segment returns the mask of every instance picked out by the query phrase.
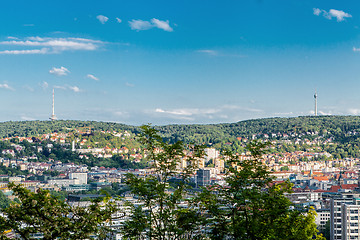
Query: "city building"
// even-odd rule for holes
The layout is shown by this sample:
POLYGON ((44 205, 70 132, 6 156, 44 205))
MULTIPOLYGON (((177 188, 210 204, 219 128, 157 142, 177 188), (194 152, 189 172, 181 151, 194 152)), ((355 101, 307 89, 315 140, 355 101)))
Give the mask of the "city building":
POLYGON ((197 169, 196 179, 196 183, 197 187, 206 186, 210 184, 210 170, 206 169, 199 169, 198 171, 197 169))

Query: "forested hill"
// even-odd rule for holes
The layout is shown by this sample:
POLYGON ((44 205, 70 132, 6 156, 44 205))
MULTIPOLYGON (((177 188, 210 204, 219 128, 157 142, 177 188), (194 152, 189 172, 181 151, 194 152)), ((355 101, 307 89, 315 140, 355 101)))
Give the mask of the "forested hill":
POLYGON ((267 135, 269 139, 275 138, 279 138, 279 134, 288 134, 290 139, 294 135, 298 136, 302 134, 313 133, 324 135, 329 135, 333 137, 338 141, 346 140, 346 137, 356 135, 355 133, 360 133, 360 116, 303 116, 305 117, 283 118, 274 118, 260 119, 241 121, 236 123, 224 124, 198 125, 170 125, 158 127, 157 128, 166 138, 180 140, 187 142, 194 142, 198 143, 202 142, 207 143, 218 143, 219 140, 233 142, 235 138, 241 137, 250 139, 254 136, 257 138, 262 138, 267 135))
POLYGON ((89 126, 92 130, 103 131, 111 131, 115 130, 124 131, 128 131, 136 133, 140 130, 138 127, 123 124, 108 122, 82 121, 70 120, 59 120, 55 121, 14 121, 4 122, 0 123, 0 138, 20 136, 18 137, 31 137, 49 133, 58 132, 64 132, 64 133, 73 131, 75 129, 81 129, 85 131, 89 126))
MULTIPOLYGON (((323 116, 313 117, 305 116, 307 117, 283 118, 274 118, 260 119, 241 121, 236 123, 224 124, 190 125, 177 125, 155 126, 165 138, 171 141, 177 140, 181 140, 187 143, 202 143, 212 145, 220 148, 225 144, 236 143, 240 138, 245 139, 259 138, 278 139, 286 137, 288 139, 296 138, 305 134, 309 139, 312 136, 332 137, 335 142, 342 143, 356 140, 360 135, 360 116, 323 116)), ((0 138, 17 136, 24 137, 29 137, 54 132, 69 132, 75 129, 81 129, 85 127, 89 127, 93 130, 98 131, 129 131, 135 133, 139 133, 139 127, 116 123, 88 121, 59 120, 54 122, 48 121, 22 121, 14 122, 12 121, 0 123, 0 138)))

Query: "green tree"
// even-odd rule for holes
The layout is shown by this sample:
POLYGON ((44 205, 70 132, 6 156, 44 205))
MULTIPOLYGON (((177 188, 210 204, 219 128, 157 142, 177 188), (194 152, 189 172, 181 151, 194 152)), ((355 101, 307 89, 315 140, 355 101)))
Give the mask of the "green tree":
POLYGON ((149 126, 142 126, 143 133, 141 139, 147 150, 148 160, 153 164, 154 170, 153 175, 142 178, 132 174, 128 174, 126 182, 133 194, 135 194, 142 203, 136 205, 128 202, 128 205, 131 209, 131 218, 125 222, 122 231, 126 239, 155 239, 159 240, 172 239, 196 239, 194 232, 198 231, 200 226, 196 224, 198 213, 195 209, 189 208, 182 208, 180 204, 189 203, 185 196, 188 186, 189 178, 194 169, 192 164, 204 153, 201 147, 193 147, 191 157, 187 156, 188 167, 181 172, 176 170, 177 165, 181 159, 185 157, 184 152, 184 145, 179 141, 172 144, 168 144, 158 135, 157 131, 149 126), (169 180, 173 178, 178 178, 177 185, 174 190, 170 185, 169 180))
POLYGON ((287 239, 301 240, 312 239, 315 235, 317 239, 325 239, 320 235, 318 235, 314 218, 316 213, 312 210, 304 212, 296 210, 291 210, 291 203, 283 194, 291 191, 291 185, 288 181, 282 184, 275 184, 266 167, 261 162, 262 151, 267 145, 257 141, 253 141, 248 145, 248 149, 252 154, 253 158, 248 160, 241 160, 236 156, 227 153, 228 165, 226 181, 227 186, 215 186, 210 190, 206 189, 200 194, 201 208, 207 217, 205 223, 210 229, 210 239, 264 240, 287 239))
MULTIPOLYGON (((41 234, 44 240, 63 239, 83 239, 88 238, 93 234, 102 240, 110 230, 106 225, 106 221, 111 220, 111 214, 115 211, 115 207, 111 202, 101 201, 93 202, 90 206, 86 207, 71 206, 58 198, 51 195, 49 191, 40 189, 34 193, 18 185, 11 183, 8 185, 20 202, 14 202, 8 207, 3 210, 4 216, 0 218, 0 232, 3 233, 9 230, 13 230, 16 234, 20 235, 23 240, 32 239, 32 234, 41 234)), ((5 235, 0 235, 0 239, 7 239, 5 235)))
POLYGON ((328 220, 325 225, 321 230, 320 228, 320 231, 327 240, 330 240, 330 220, 328 220))
POLYGON ((3 209, 9 206, 11 202, 3 192, 4 191, 0 191, 0 209, 3 209))

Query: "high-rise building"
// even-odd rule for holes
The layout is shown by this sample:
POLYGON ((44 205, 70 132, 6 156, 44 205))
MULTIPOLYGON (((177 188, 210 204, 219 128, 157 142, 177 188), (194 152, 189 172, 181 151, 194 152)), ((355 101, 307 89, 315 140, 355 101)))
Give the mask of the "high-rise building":
POLYGON ((196 179, 197 187, 210 185, 210 170, 206 169, 199 169, 198 171, 197 169, 196 179))
POLYGON ((349 196, 344 195, 340 198, 332 198, 330 204, 330 240, 345 240, 360 239, 360 201, 359 194, 355 194, 353 195, 347 195, 349 196))

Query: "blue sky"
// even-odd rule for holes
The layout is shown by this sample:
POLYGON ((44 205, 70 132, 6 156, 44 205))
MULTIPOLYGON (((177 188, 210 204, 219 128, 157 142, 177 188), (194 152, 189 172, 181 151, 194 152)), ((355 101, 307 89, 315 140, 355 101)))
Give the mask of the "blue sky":
POLYGON ((360 2, 353 0, 346 1, 324 0, 303 0, 191 1, 185 0, 163 1, 94 1, 90 0, 32 1, 19 0, 2 3, 0 18, 0 121, 21 120, 47 120, 51 114, 52 89, 55 89, 55 113, 59 119, 110 121, 136 125, 150 123, 157 124, 208 123, 234 122, 248 119, 272 117, 288 117, 312 115, 314 111, 313 93, 317 90, 319 114, 342 115, 360 115, 360 2))

